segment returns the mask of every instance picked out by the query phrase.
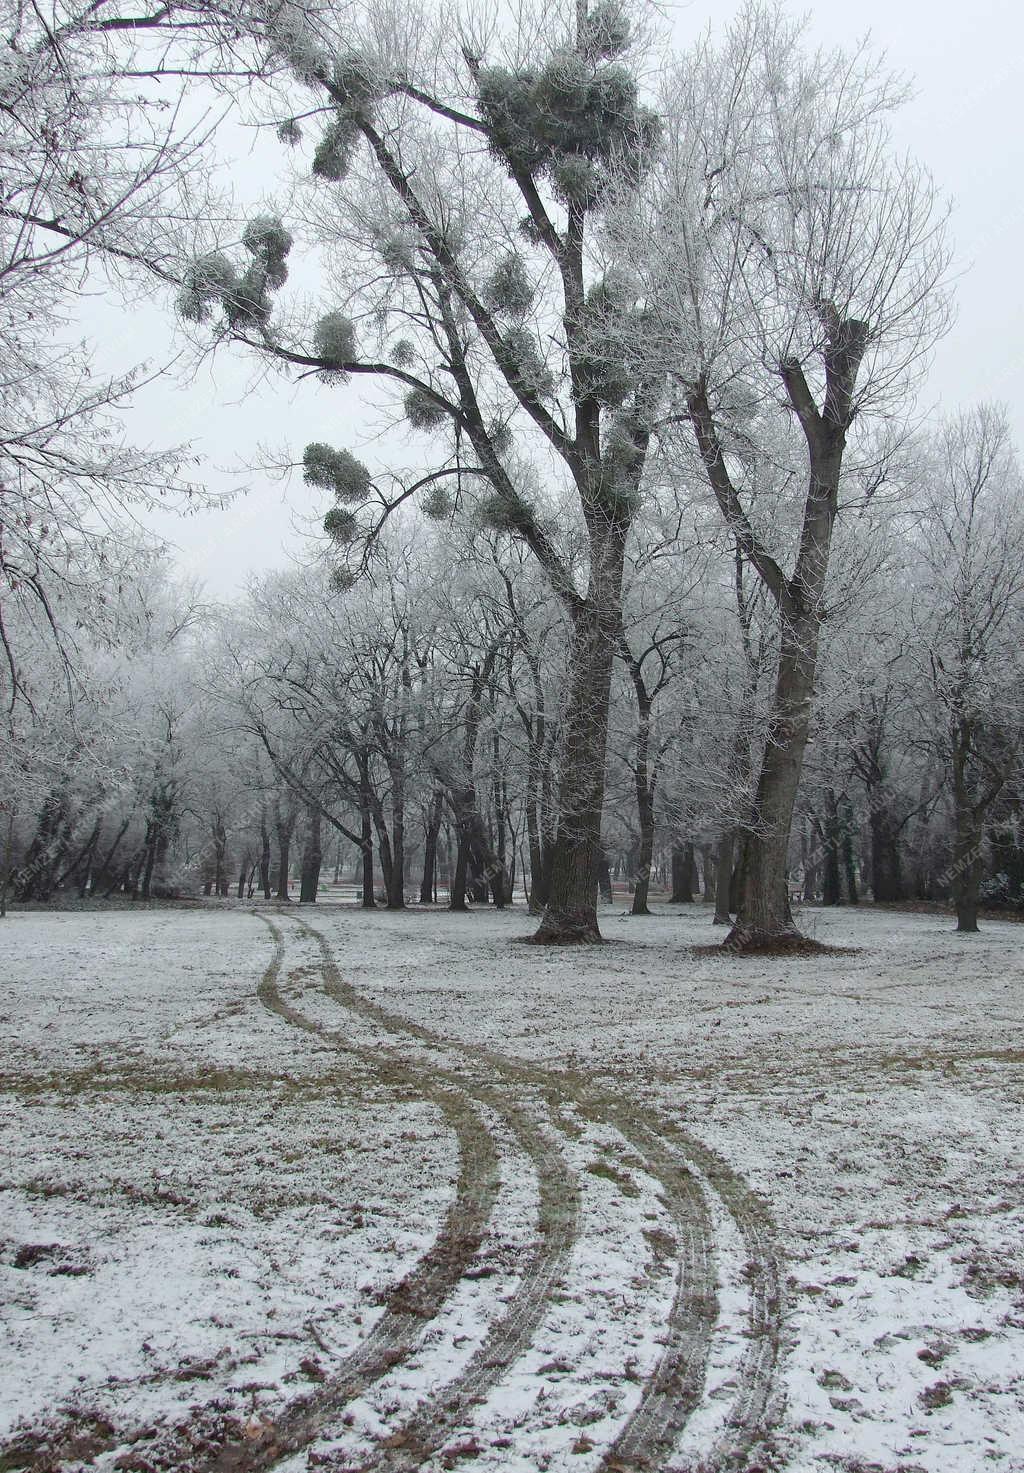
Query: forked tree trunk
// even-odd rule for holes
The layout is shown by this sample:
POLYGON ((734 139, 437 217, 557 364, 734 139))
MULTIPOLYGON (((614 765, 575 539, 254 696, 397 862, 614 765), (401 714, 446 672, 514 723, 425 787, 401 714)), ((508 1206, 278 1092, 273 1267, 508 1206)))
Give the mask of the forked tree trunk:
POLYGON ((787 878, 789 838, 808 734, 824 598, 847 432, 856 412, 854 389, 869 337, 868 322, 842 315, 833 302, 823 299, 815 305, 826 338, 823 346, 824 392, 819 407, 799 359, 782 358, 777 367, 791 409, 803 432, 808 454, 808 478, 797 557, 792 576, 787 578, 751 523, 733 481, 710 405, 706 381, 700 380, 688 397, 688 408, 700 452, 719 507, 775 601, 780 617, 780 652, 766 744, 756 790, 753 819, 744 852, 744 891, 737 921, 725 944, 734 950, 779 946, 800 938, 790 908, 787 878))
POLYGON ((602 940, 597 919, 597 903, 611 678, 619 630, 625 527, 610 522, 592 534, 591 595, 574 609, 560 779, 558 824, 551 860, 550 886, 543 916, 534 940, 539 943, 560 944, 598 943, 602 940))

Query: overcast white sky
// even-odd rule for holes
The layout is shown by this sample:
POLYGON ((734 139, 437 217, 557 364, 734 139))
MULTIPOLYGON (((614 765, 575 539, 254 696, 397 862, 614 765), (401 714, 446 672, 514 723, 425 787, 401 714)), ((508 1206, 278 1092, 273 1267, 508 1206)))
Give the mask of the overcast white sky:
MULTIPOLYGON (((819 0, 809 13, 813 39, 825 45, 850 44, 869 32, 893 68, 913 78, 917 93, 895 124, 896 144, 924 161, 951 202, 959 274, 957 322, 936 352, 925 400, 947 410, 988 398, 1007 403, 1019 443, 1024 449, 1024 307, 1020 266, 1024 236, 1024 156, 1020 120, 1024 97, 1024 12, 1010 0, 930 0, 819 0)), ((142 392, 127 421, 134 441, 155 445, 189 442, 203 462, 196 475, 221 490, 249 480, 251 489, 228 510, 210 511, 186 520, 159 517, 155 529, 179 546, 181 567, 202 579, 213 596, 229 596, 253 574, 281 565, 300 545, 294 524, 320 510, 296 475, 288 488, 262 474, 245 478, 230 469, 257 455, 259 445, 279 446, 295 460, 310 439, 323 439, 358 450, 366 387, 360 383, 329 389, 309 383, 294 385, 278 376, 253 384, 253 367, 227 351, 203 368, 197 381, 179 388, 166 378, 142 392)), ((144 357, 159 365, 174 337, 163 303, 156 299, 103 328, 107 346, 102 358, 123 367, 144 357)), ((734 7, 696 0, 672 9, 677 40, 683 46, 703 29, 726 21, 734 7)))

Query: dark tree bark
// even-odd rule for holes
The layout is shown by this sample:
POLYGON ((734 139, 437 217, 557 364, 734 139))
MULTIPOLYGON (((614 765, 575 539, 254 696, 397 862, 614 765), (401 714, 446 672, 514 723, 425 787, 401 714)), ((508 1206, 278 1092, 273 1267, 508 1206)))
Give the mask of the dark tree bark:
POLYGON ((622 546, 607 550, 612 566, 606 570, 606 601, 596 606, 589 604, 575 611, 561 764, 558 825, 551 856, 550 878, 545 909, 534 939, 540 943, 571 944, 601 941, 596 906, 599 867, 602 853, 601 834, 612 666, 617 635, 617 616, 609 606, 614 589, 616 610, 622 575, 622 546))
POLYGON ((732 899, 731 892, 733 881, 733 861, 735 842, 735 830, 731 825, 721 832, 718 844, 715 895, 715 908, 713 925, 730 924, 732 899))
POLYGON ((364 909, 375 908, 373 850, 373 832, 369 767, 367 755, 363 752, 357 755, 359 775, 360 846, 361 858, 361 904, 364 909))
POLYGON ((442 820, 444 793, 440 787, 435 787, 428 812, 424 843, 424 857, 419 899, 421 904, 429 904, 433 902, 435 892, 438 838, 442 820))
POLYGON ((300 883, 300 903, 316 903, 322 863, 322 810, 318 804, 308 804, 306 814, 306 827, 302 857, 300 883))
POLYGON ((745 843, 743 900, 736 925, 725 943, 734 949, 778 945, 799 937, 790 906, 786 873, 790 834, 809 729, 832 535, 838 506, 838 492, 847 432, 855 414, 854 389, 868 340, 868 324, 841 316, 833 304, 821 301, 817 308, 824 332, 824 395, 820 409, 799 361, 787 357, 779 363, 779 373, 791 410, 803 430, 808 456, 808 476, 799 546, 792 576, 787 577, 756 534, 734 486, 718 435, 705 384, 699 383, 687 400, 696 439, 716 500, 744 555, 752 562, 775 601, 780 617, 780 651, 766 741, 755 796, 753 820, 745 843))
POLYGON ((260 829, 260 855, 259 866, 260 882, 264 898, 267 902, 272 898, 271 875, 271 840, 267 820, 266 810, 264 806, 261 810, 260 829))
POLYGON ((295 810, 283 811, 279 802, 275 802, 275 825, 278 853, 276 898, 282 901, 290 900, 289 887, 289 876, 291 843, 295 822, 295 810))

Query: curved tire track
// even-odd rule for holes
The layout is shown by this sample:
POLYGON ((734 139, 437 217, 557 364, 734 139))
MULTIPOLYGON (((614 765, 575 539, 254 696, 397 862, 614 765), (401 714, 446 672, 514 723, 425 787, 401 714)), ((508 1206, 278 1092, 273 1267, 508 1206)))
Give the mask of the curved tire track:
MULTIPOLYGON (((568 1099, 591 1122, 614 1126, 639 1154, 648 1173, 661 1181, 679 1234, 680 1256, 676 1294, 668 1322, 665 1348, 635 1407, 601 1461, 603 1473, 656 1469, 663 1466, 702 1395, 717 1309, 710 1221, 704 1190, 714 1190, 739 1229, 745 1253, 749 1300, 746 1335, 748 1340, 726 1428, 715 1440, 704 1467, 725 1472, 742 1464, 767 1433, 779 1353, 782 1304, 779 1269, 769 1213, 762 1202, 716 1152, 651 1109, 615 1098, 565 1073, 504 1056, 484 1047, 455 1042, 369 1000, 343 979, 325 936, 296 916, 297 925, 320 945, 325 993, 394 1036, 411 1036, 427 1046, 470 1057, 512 1084, 568 1099)), ((402 1461, 389 1466, 409 1468, 417 1465, 402 1461)))
MULTIPOLYGON (((459 1189, 439 1239, 390 1297, 384 1316, 364 1342, 313 1395, 286 1406, 265 1442, 254 1449, 251 1443, 223 1448, 210 1468, 218 1473, 268 1468, 312 1443, 349 1402, 411 1352, 427 1320, 434 1317, 463 1274, 479 1245, 497 1193, 497 1149, 479 1114, 465 1103, 469 1098, 498 1112, 533 1163, 539 1189, 538 1242, 526 1260, 510 1303, 455 1381, 416 1408, 400 1429, 400 1443, 374 1451, 365 1467, 415 1468, 444 1442, 472 1402, 484 1396, 531 1341, 576 1240, 576 1194, 566 1189, 566 1163, 531 1121, 512 1108, 500 1091, 468 1083, 462 1076, 442 1068, 423 1069, 354 1042, 313 1022, 283 999, 277 985, 285 946, 280 929, 261 915, 275 938, 275 952, 257 990, 262 1003, 285 1021, 369 1062, 386 1084, 413 1085, 441 1108, 459 1138, 461 1166, 459 1189)), ((315 938, 322 949, 325 984, 338 974, 325 940, 296 917, 297 929, 315 938)))

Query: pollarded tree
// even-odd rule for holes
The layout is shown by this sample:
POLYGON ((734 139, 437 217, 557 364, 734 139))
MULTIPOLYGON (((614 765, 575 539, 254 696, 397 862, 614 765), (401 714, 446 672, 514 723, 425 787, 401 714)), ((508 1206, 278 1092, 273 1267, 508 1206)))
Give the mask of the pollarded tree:
POLYGON ((438 516, 473 500, 490 522, 531 548, 571 620, 571 654, 560 768, 559 820, 540 941, 597 941, 596 896, 611 667, 619 634, 623 558, 648 447, 661 370, 648 375, 638 353, 646 319, 634 279, 594 243, 594 226, 608 197, 633 187, 646 172, 658 133, 657 119, 639 100, 627 13, 614 0, 510 10, 492 25, 471 6, 415 19, 365 4, 307 14, 298 7, 277 7, 258 32, 291 67, 295 82, 281 136, 294 144, 309 116, 319 117, 310 167, 322 190, 306 224, 328 264, 336 307, 312 326, 273 319, 271 293, 282 285, 292 236, 269 217, 250 224, 241 261, 213 252, 195 262, 179 304, 185 315, 200 321, 215 311, 222 330, 298 368, 335 377, 369 375, 396 393, 409 426, 433 437, 432 470, 390 493, 348 453, 320 443, 305 451, 306 478, 339 498, 326 526, 339 541, 359 540, 368 527, 358 508, 377 503, 376 516, 414 489, 428 491, 438 516))
MULTIPOLYGON (((827 612, 826 593, 833 531, 849 481, 848 440, 861 456, 860 427, 874 416, 895 414, 948 312, 943 284, 947 255, 932 185, 922 170, 891 155, 886 121, 904 92, 867 53, 809 53, 801 29, 768 4, 754 3, 746 7, 720 47, 702 44, 676 73, 666 104, 666 155, 648 231, 647 287, 661 314, 661 358, 671 365, 680 428, 688 429, 719 511, 779 610, 780 644, 774 696, 744 860, 743 902, 729 946, 777 945, 797 936, 785 882, 790 830, 809 727, 819 644, 827 612)), ((623 222, 622 234, 636 236, 635 216, 623 222)), ((861 480, 847 494, 863 497, 861 480)))

